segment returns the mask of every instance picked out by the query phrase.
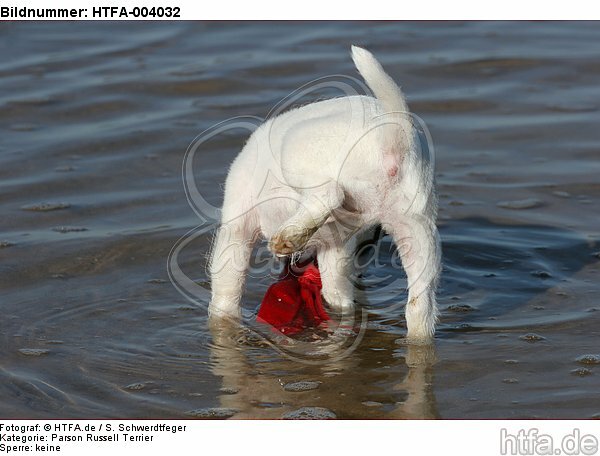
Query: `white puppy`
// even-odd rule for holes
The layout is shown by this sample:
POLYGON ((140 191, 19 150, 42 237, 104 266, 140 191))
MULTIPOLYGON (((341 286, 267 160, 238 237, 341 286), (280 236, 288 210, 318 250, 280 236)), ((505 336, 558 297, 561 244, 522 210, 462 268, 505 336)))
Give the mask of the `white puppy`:
POLYGON ((429 343, 433 337, 437 315, 435 292, 440 271, 440 246, 435 223, 437 208, 430 157, 422 153, 419 138, 401 90, 369 51, 353 46, 352 57, 357 68, 376 98, 356 95, 321 101, 288 111, 267 121, 255 131, 231 166, 226 182, 221 225, 214 244, 210 266, 212 297, 209 310, 212 319, 223 315, 239 317, 242 292, 253 245, 260 236, 269 239, 269 249, 280 257, 309 249, 315 251, 322 276, 322 293, 325 300, 335 311, 348 312, 353 310, 354 304, 351 276, 352 258, 358 235, 378 223, 392 236, 398 248, 408 280, 409 295, 406 307, 407 339, 414 343, 429 343))

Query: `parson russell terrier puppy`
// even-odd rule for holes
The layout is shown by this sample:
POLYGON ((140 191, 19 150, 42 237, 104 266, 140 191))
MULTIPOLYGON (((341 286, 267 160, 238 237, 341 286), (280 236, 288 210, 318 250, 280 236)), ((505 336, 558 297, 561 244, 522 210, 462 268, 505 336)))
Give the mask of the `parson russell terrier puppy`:
POLYGON ((352 57, 358 70, 376 97, 353 95, 312 103, 286 112, 268 120, 253 133, 231 166, 226 182, 221 224, 214 242, 210 265, 212 297, 209 309, 210 319, 241 316, 240 303, 253 245, 260 236, 269 240, 269 249, 278 256, 289 256, 306 250, 316 253, 322 281, 322 295, 332 309, 344 313, 353 311, 352 257, 358 238, 377 223, 393 237, 406 272, 409 292, 406 306, 407 342, 421 344, 431 342, 434 334, 437 312, 435 293, 440 271, 440 244, 436 226, 437 204, 434 187, 432 159, 422 152, 414 118, 410 114, 404 97, 400 89, 371 53, 353 45, 352 57))

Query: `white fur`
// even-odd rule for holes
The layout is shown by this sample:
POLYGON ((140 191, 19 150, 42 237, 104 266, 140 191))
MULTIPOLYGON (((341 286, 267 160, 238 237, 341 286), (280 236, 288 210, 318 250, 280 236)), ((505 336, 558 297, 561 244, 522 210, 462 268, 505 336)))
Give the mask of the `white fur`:
POLYGON ((210 268, 212 283, 211 317, 240 315, 240 304, 247 267, 254 242, 261 236, 269 240, 270 249, 280 256, 307 249, 316 249, 323 285, 322 293, 329 306, 340 311, 351 311, 354 305, 352 285, 349 280, 352 255, 357 236, 366 229, 378 223, 392 236, 399 250, 408 279, 409 293, 406 314, 409 341, 426 344, 433 336, 437 313, 435 291, 440 270, 440 249, 435 222, 437 207, 430 164, 421 154, 419 141, 402 92, 373 56, 366 50, 352 46, 352 56, 357 68, 376 97, 352 96, 321 101, 288 111, 267 121, 255 131, 231 166, 226 183, 221 225, 214 244, 210 268))

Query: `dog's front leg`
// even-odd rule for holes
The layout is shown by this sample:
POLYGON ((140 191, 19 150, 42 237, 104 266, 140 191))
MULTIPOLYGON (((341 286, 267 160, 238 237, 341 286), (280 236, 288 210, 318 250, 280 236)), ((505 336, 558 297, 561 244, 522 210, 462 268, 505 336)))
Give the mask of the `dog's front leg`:
POLYGON ((240 303, 251 253, 258 234, 251 216, 247 213, 222 224, 217 233, 213 247, 210 264, 211 287, 212 295, 209 310, 209 317, 230 317, 237 318, 241 317, 240 303))
POLYGON ((407 340, 412 343, 423 344, 430 343, 433 338, 438 312, 436 301, 436 289, 441 269, 441 250, 438 233, 433 216, 420 214, 397 212, 392 211, 382 225, 385 230, 392 235, 399 252, 407 277, 409 293, 405 311, 407 326, 407 340))
POLYGON ((353 281, 354 273, 354 265, 352 261, 356 245, 354 238, 349 241, 344 243, 332 239, 319 248, 317 256, 322 283, 322 295, 329 306, 334 310, 345 314, 354 310, 354 285, 353 281))
POLYGON ((302 250, 314 234, 326 221, 334 210, 342 205, 344 196, 343 190, 337 183, 330 181, 319 187, 306 191, 300 202, 297 212, 287 220, 283 224, 274 236, 270 238, 269 247, 272 252, 280 256, 286 256, 302 250))

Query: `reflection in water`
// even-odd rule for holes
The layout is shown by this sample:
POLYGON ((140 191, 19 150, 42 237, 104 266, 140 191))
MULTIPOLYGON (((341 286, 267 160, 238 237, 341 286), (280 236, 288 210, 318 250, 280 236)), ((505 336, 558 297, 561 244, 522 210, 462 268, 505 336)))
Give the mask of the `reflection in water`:
POLYGON ((330 410, 339 418, 368 418, 425 419, 438 417, 433 390, 433 366, 435 359, 435 346, 417 346, 404 344, 393 335, 376 334, 374 330, 367 330, 361 346, 349 356, 317 364, 305 364, 300 361, 272 355, 275 351, 247 338, 249 329, 223 322, 210 325, 214 343, 211 347, 212 372, 223 380, 219 399, 220 407, 238 410, 234 418, 252 418, 275 419, 303 407, 318 407, 330 410), (286 391, 285 384, 316 381, 319 387, 305 391, 286 391))

